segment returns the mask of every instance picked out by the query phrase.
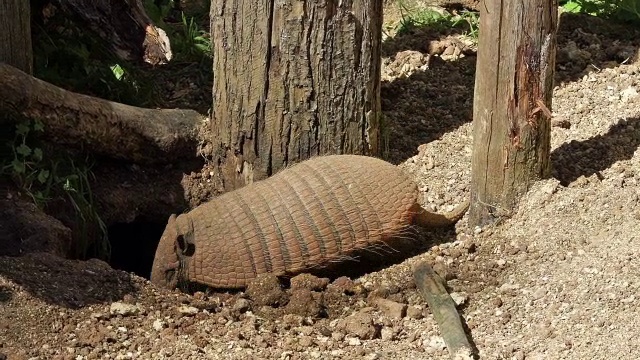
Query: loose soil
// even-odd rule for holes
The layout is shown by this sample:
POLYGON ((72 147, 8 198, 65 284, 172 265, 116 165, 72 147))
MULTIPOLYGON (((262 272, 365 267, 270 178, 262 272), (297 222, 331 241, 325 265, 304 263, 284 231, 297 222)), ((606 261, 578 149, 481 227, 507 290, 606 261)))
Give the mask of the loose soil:
MULTIPOLYGON (((640 90, 639 31, 585 16, 564 15, 561 22, 553 112, 552 145, 553 177, 536 184, 520 203, 514 217, 492 227, 469 229, 464 218, 454 229, 426 233, 419 242, 426 250, 397 264, 352 279, 344 277, 330 280, 304 275, 292 279, 287 289, 280 289, 269 275, 258 278, 246 292, 187 294, 158 289, 139 276, 114 269, 100 260, 80 261, 65 260, 49 253, 30 253, 31 245, 49 242, 36 228, 21 233, 5 219, 23 218, 28 211, 4 211, 0 224, 0 244, 24 247, 25 255, 0 257, 0 359, 384 359, 449 359, 438 327, 412 280, 411 265, 424 259, 446 280, 482 359, 634 359, 640 357, 636 337, 640 329, 638 299, 640 292, 640 237, 640 90)), ((439 34, 427 29, 417 29, 411 33, 388 38, 384 46, 382 103, 389 134, 388 159, 415 176, 423 195, 423 205, 435 211, 448 211, 467 197, 470 172, 472 99, 475 67, 474 45, 456 33, 439 34)), ((2 194, 4 203, 17 201, 18 195, 10 191, 2 194)), ((65 237, 62 225, 52 224, 65 237)))

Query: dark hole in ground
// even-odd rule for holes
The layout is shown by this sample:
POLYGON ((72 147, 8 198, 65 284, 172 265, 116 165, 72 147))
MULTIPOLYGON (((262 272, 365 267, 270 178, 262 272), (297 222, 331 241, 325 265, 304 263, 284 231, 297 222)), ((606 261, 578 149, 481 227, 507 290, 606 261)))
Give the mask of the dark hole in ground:
POLYGON ((108 232, 111 245, 111 259, 110 264, 113 268, 133 273, 144 278, 149 278, 157 245, 167 223, 162 223, 137 220, 131 223, 116 223, 108 228, 108 232))

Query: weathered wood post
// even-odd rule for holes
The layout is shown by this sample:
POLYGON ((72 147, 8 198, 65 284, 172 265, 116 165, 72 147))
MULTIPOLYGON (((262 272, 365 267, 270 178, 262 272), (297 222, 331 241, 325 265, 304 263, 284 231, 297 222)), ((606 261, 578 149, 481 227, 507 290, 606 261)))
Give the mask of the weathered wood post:
POLYGON ((553 80, 555 61, 557 17, 558 0, 535 0, 525 1, 485 0, 480 7, 480 31, 475 90, 473 127, 474 135, 472 167, 470 222, 472 226, 488 224, 498 218, 510 215, 521 195, 525 193, 536 180, 550 176, 550 123, 553 80))
POLYGON ((29 74, 33 74, 33 54, 31 36, 30 2, 27 0, 4 0, 0 2, 0 61, 15 67, 29 74))
POLYGON ((380 56, 382 13, 382 2, 378 0, 326 0, 312 1, 298 0, 264 1, 229 0, 211 2, 211 23, 213 66, 212 142, 217 175, 222 181, 224 190, 232 190, 252 181, 264 178, 286 166, 315 155, 343 153, 377 155, 379 151, 380 84, 380 56))

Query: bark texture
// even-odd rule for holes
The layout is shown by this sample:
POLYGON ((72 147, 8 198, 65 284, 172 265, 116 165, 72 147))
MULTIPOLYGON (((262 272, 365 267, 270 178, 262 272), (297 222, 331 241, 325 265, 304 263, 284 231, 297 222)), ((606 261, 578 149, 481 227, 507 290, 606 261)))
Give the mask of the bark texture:
POLYGON ((552 92, 556 45, 557 13, 557 0, 511 1, 487 0, 481 10, 480 34, 476 78, 474 106, 474 153, 472 159, 472 204, 470 210, 470 225, 481 225, 490 223, 503 216, 510 216, 520 196, 525 193, 536 180, 547 177, 550 173, 550 129, 552 92))
POLYGON ((141 0, 33 0, 35 9, 41 9, 50 3, 65 14, 84 27, 92 31, 105 41, 112 53, 126 61, 143 61, 152 65, 165 64, 171 60, 172 56, 169 38, 164 31, 155 25, 146 13, 141 0))
POLYGON ((330 0, 312 1, 291 0, 258 2, 242 0, 224 0, 211 3, 211 24, 214 65, 212 128, 212 142, 219 175, 223 179, 225 191, 238 188, 247 183, 267 177, 283 167, 319 154, 379 154, 380 89, 379 85, 382 2, 373 0, 339 1, 330 0))
MULTIPOLYGON (((98 155, 107 156, 111 158, 149 164, 169 164, 179 159, 197 157, 198 129, 204 121, 203 116, 192 110, 170 109, 149 109, 134 107, 68 91, 33 77, 17 69, 5 64, 0 64, 0 112, 14 114, 41 120, 46 128, 43 134, 57 145, 83 149, 98 155)), ((14 120, 18 117, 6 117, 5 121, 14 120)))
POLYGON ((33 74, 33 61, 30 20, 30 5, 28 0, 1 0, 0 5, 0 61, 13 66, 29 74, 33 74))

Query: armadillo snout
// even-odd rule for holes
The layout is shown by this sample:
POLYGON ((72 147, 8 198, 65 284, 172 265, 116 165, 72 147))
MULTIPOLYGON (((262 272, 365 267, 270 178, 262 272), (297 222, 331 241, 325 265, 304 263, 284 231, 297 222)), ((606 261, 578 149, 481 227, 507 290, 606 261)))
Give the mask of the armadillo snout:
POLYGON ((157 247, 150 277, 151 282, 162 287, 172 289, 176 287, 178 278, 177 273, 179 269, 179 260, 176 247, 178 244, 177 238, 178 238, 175 222, 176 216, 171 214, 168 223, 157 247))

